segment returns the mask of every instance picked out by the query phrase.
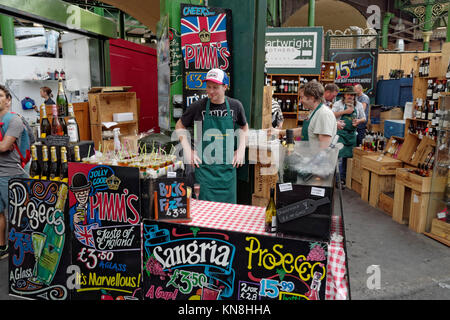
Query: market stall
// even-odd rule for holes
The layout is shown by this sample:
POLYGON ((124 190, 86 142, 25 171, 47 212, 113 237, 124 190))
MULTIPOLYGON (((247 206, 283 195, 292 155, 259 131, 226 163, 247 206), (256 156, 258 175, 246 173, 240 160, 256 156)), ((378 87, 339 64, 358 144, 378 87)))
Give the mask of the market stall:
MULTIPOLYGON (((56 300, 65 299, 116 300, 139 299, 220 299, 248 300, 271 299, 284 300, 349 299, 349 294, 342 217, 332 211, 333 188, 328 184, 333 181, 334 169, 325 174, 327 178, 311 177, 315 183, 303 186, 281 179, 277 185, 278 233, 269 233, 265 231, 266 210, 260 207, 195 200, 189 197, 188 186, 182 167, 175 169, 177 161, 162 158, 162 154, 153 152, 127 159, 120 159, 118 166, 112 155, 85 157, 84 163, 70 162, 68 168, 68 183, 37 179, 15 179, 10 182, 10 203, 13 213, 9 231, 10 259, 10 294, 27 298, 56 300), (156 175, 155 161, 159 168, 167 168, 164 175, 156 175), (141 189, 144 180, 153 186, 149 189, 141 189), (300 224, 310 227, 292 229, 288 226, 300 224), (292 205, 309 212, 302 212, 292 211, 292 205), (152 195, 153 199, 144 202, 145 197, 152 195), (312 209, 310 204, 315 202, 317 206, 312 209)), ((305 175, 299 175, 299 183, 305 179, 305 175)), ((330 167, 336 164, 337 152, 330 167)))

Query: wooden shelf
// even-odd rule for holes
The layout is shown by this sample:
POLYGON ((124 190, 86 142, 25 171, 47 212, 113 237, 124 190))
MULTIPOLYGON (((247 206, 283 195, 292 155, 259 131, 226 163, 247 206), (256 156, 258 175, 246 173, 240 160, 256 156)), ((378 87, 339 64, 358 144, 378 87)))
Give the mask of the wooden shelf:
POLYGON ((288 96, 298 96, 298 93, 275 93, 277 92, 273 93, 273 95, 288 96))

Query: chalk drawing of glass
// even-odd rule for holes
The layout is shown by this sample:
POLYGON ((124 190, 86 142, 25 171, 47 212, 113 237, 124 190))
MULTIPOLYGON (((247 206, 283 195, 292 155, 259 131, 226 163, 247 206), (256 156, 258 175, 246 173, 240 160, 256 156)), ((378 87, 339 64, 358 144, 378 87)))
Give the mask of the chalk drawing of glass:
POLYGON ((209 284, 205 283, 202 289, 202 293, 201 300, 218 300, 221 290, 220 288, 212 284, 209 284))

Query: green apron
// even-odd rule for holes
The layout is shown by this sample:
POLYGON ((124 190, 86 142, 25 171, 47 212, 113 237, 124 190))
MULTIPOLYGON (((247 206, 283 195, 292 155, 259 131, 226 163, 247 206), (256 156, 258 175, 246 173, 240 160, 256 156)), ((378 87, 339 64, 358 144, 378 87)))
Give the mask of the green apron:
MULTIPOLYGON (((234 125, 232 116, 230 111, 230 107, 227 97, 225 99, 227 110, 227 116, 223 117, 210 116, 210 99, 207 100, 206 109, 202 127, 203 135, 207 134, 209 129, 214 129, 219 130, 223 137, 222 164, 205 164, 204 153, 205 148, 217 138, 213 137, 209 143, 207 138, 202 140, 202 163, 199 167, 195 169, 195 175, 196 181, 201 185, 199 199, 204 200, 217 202, 236 203, 236 170, 231 163, 227 165, 226 142, 226 130, 234 130, 234 125)), ((234 148, 228 151, 228 159, 233 159, 234 152, 234 148)))
POLYGON ((303 122, 303 125, 301 135, 301 141, 309 141, 309 136, 308 131, 310 123, 310 122, 312 119, 317 110, 318 110, 322 107, 323 103, 319 104, 308 119, 303 122))
MULTIPOLYGON (((356 107, 352 114, 348 115, 348 114, 341 116, 341 120, 345 121, 345 127, 342 129, 337 131, 339 138, 338 142, 341 142, 344 146, 339 152, 339 158, 353 158, 353 149, 356 145, 357 141, 357 137, 356 133, 357 127, 353 127, 352 120, 357 116, 356 107)), ((348 109, 346 105, 344 110, 348 109)))

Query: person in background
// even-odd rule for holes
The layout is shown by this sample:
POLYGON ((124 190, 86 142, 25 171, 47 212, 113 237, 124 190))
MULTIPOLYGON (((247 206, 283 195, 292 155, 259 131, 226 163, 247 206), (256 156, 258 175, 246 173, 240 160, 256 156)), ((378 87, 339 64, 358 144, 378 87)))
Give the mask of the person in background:
POLYGON ((343 90, 344 94, 343 98, 334 104, 332 110, 337 120, 342 120, 345 124, 343 128, 337 131, 339 138, 338 142, 341 142, 344 146, 339 152, 339 167, 341 183, 341 187, 345 187, 347 164, 347 159, 353 157, 353 149, 356 145, 357 126, 361 123, 365 122, 366 120, 362 104, 355 100, 356 92, 354 92, 352 87, 349 87, 343 90))
POLYGON ((324 85, 324 97, 325 101, 324 104, 329 107, 331 108, 333 104, 335 101, 335 99, 339 93, 339 88, 336 84, 332 83, 331 83, 324 85))
MULTIPOLYGON (((294 128, 293 131, 294 136, 301 136, 301 141, 308 141, 314 144, 318 144, 319 147, 324 148, 328 147, 330 144, 337 131, 336 119, 330 108, 324 106, 324 86, 318 82, 313 80, 305 84, 304 88, 301 95, 301 101, 304 107, 305 108, 310 110, 311 112, 307 120, 304 120, 302 128, 294 128)), ((285 135, 287 130, 271 129, 269 133, 273 135, 285 135)))
POLYGON ((51 98, 53 97, 52 90, 48 87, 45 86, 40 88, 40 94, 41 96, 44 100, 45 105, 52 105, 56 104, 54 100, 51 98))
POLYGON ((368 119, 369 121, 369 113, 370 99, 367 95, 363 93, 363 89, 361 85, 357 83, 354 87, 354 91, 356 92, 356 100, 362 104, 364 110, 365 116, 367 121, 360 123, 357 128, 357 146, 360 146, 362 143, 363 138, 364 140, 368 119))
MULTIPOLYGON (((0 260, 8 256, 8 252, 6 239, 7 221, 8 193, 8 184, 10 179, 15 178, 27 178, 28 176, 21 167, 21 161, 18 152, 14 149, 14 145, 21 135, 24 129, 24 125, 21 119, 18 115, 14 115, 9 122, 6 132, 1 127, 0 129, 2 138, 0 142, 0 260)), ((9 111, 9 109, 11 102, 11 96, 8 89, 2 85, 0 85, 0 124, 5 116, 9 111)))

